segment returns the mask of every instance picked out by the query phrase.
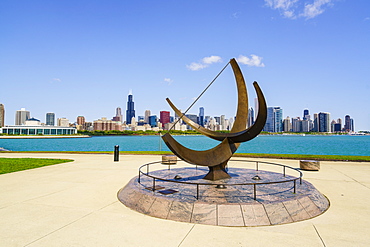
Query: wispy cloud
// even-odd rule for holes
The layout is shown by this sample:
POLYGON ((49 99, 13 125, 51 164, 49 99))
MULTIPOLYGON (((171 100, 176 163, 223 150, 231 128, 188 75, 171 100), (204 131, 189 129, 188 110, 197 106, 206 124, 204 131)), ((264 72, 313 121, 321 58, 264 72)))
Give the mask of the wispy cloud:
POLYGON ((193 71, 195 71, 203 69, 208 67, 212 64, 215 63, 222 62, 222 61, 221 57, 217 56, 211 56, 209 57, 205 57, 199 62, 193 62, 189 65, 186 65, 187 68, 193 71))
POLYGON ((302 0, 265 0, 266 6, 276 10, 280 11, 281 15, 287 18, 292 19, 296 19, 300 17, 305 17, 303 18, 309 19, 313 18, 323 13, 326 9, 328 7, 332 6, 335 0, 312 0, 308 3, 302 0))
POLYGON ((279 10, 283 16, 291 19, 297 18, 296 17, 294 12, 296 7, 296 2, 297 4, 298 0, 265 0, 266 5, 271 8, 277 10, 279 10))
POLYGON ((311 4, 305 4, 303 14, 300 15, 307 18, 305 19, 310 19, 315 17, 321 14, 326 10, 323 8, 329 5, 332 5, 333 0, 316 0, 311 4))
POLYGON ((62 80, 58 78, 54 78, 53 77, 52 82, 62 82, 62 80))
POLYGON ((265 67, 264 63, 262 63, 262 60, 263 58, 253 54, 252 55, 251 53, 250 58, 246 56, 242 55, 241 55, 236 59, 239 63, 244 64, 250 66, 261 67, 265 67))
POLYGON ((232 18, 238 19, 240 15, 240 12, 236 12, 232 14, 232 18))
POLYGON ((171 85, 173 81, 173 80, 169 78, 164 78, 164 82, 168 83, 168 85, 171 85))

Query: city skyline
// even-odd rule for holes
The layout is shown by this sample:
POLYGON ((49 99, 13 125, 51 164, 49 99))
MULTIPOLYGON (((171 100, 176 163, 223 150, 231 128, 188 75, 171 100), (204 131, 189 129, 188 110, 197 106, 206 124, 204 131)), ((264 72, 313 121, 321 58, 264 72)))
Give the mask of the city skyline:
MULTIPOLYGON (((328 112, 313 113, 312 118, 309 109, 303 109, 303 117, 298 116, 290 118, 289 116, 284 117, 283 110, 280 106, 267 106, 267 118, 263 131, 272 132, 351 132, 355 131, 354 119, 349 115, 345 115, 343 119, 340 117, 336 119, 332 118, 328 112)), ((141 121, 154 127, 157 127, 157 123, 160 123, 164 129, 167 123, 174 123, 175 118, 178 117, 175 113, 171 116, 171 111, 159 111, 159 118, 157 114, 151 115, 151 110, 147 109, 143 115, 139 115, 135 118, 135 111, 132 92, 130 91, 128 97, 126 115, 126 120, 125 122, 120 107, 116 107, 116 115, 111 118, 103 117, 91 121, 86 121, 84 116, 77 116, 76 121, 65 118, 57 118, 58 126, 68 127, 70 123, 84 126, 86 122, 96 130, 104 130, 103 124, 109 124, 109 129, 124 130, 123 126, 117 127, 115 122, 119 122, 123 125, 128 126, 132 124, 131 120, 135 120, 135 124, 141 121), (95 122, 100 122, 99 127, 95 128, 95 122), (130 122, 126 122, 129 118, 130 122)), ((213 116, 206 115, 204 107, 199 107, 199 115, 188 113, 184 115, 194 122, 204 126, 205 123, 213 125, 217 124, 222 126, 221 130, 230 129, 225 126, 231 127, 235 116, 231 116, 228 120, 224 114, 213 116)), ((15 126, 24 125, 26 120, 38 121, 41 125, 42 121, 31 116, 30 111, 26 111, 25 107, 17 110, 15 116, 15 126)), ((249 107, 247 127, 250 127, 254 123, 255 111, 253 107, 249 107)), ((55 113, 48 112, 46 116, 44 124, 53 126, 55 121, 55 113)), ((258 108, 258 104, 255 104, 255 108, 258 108)), ((4 105, 1 106, 4 113, 4 105)), ((187 129, 191 129, 189 125, 187 129)))
MULTIPOLYGON (((81 0, 77 3, 73 1, 53 2, 40 0, 31 2, 1 2, 0 43, 2 54, 0 58, 0 104, 5 105, 5 125, 12 125, 15 111, 26 107, 33 117, 44 119, 45 113, 54 111, 58 117, 74 120, 80 115, 91 121, 105 116, 110 119, 116 107, 125 108, 125 100, 128 90, 134 91, 136 115, 143 115, 148 108, 157 114, 170 108, 164 98, 168 97, 181 109, 186 109, 231 58, 236 57, 245 77, 249 91, 250 107, 254 96, 252 82, 256 79, 264 92, 268 106, 281 106, 285 116, 296 117, 306 107, 312 112, 330 112, 333 119, 350 115, 355 121, 355 130, 370 130, 370 110, 365 106, 370 105, 370 65, 369 56, 370 28, 369 1, 312 0, 284 1, 287 5, 279 5, 274 0, 240 1, 205 1, 174 3, 166 1, 121 2, 109 1, 102 3, 81 0)), ((236 90, 232 70, 228 67, 188 113, 198 114, 199 107, 204 107, 206 115, 215 116, 223 114, 229 118, 236 113, 236 90)))

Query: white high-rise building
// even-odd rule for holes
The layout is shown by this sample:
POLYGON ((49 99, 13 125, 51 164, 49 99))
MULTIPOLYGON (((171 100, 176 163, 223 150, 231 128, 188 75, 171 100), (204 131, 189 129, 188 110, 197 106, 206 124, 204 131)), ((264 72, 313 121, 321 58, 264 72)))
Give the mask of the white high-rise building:
POLYGON ((58 126, 63 127, 69 127, 69 120, 66 118, 58 118, 57 121, 58 126))
POLYGON ((28 120, 30 117, 30 112, 25 110, 25 108, 21 108, 21 110, 17 110, 16 112, 15 119, 15 125, 23 125, 27 119, 28 120))
POLYGON ((255 98, 254 101, 255 106, 254 110, 255 110, 254 112, 255 116, 254 114, 254 119, 257 119, 258 111, 259 109, 258 98, 255 98))
POLYGON ((248 128, 252 126, 254 124, 255 120, 254 115, 254 111, 252 107, 250 107, 248 113, 248 119, 247 126, 248 128))
POLYGON ((220 126, 221 124, 220 129, 222 130, 226 130, 225 117, 225 115, 221 115, 220 120, 220 126))
POLYGON ((283 130, 284 132, 288 132, 292 131, 292 125, 290 119, 290 117, 288 116, 284 119, 283 124, 283 130))

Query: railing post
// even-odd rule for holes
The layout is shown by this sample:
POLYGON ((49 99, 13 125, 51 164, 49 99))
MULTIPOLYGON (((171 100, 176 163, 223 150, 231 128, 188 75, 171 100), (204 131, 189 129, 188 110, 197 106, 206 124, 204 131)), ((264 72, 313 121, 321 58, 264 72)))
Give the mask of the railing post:
POLYGON ((256 200, 256 184, 252 184, 254 185, 254 200, 256 200))
POLYGON ((296 192, 296 180, 294 180, 294 195, 296 192))
POLYGON ((147 176, 149 173, 149 164, 145 165, 147 166, 147 176))
POLYGON ((258 165, 259 165, 257 160, 256 165, 256 171, 260 170, 259 169, 258 165))
POLYGON ((199 197, 199 184, 197 184, 197 194, 196 198, 198 201, 199 197))
POLYGON ((139 169, 138 183, 140 184, 141 173, 139 169))
POLYGON ((284 164, 283 169, 284 167, 283 172, 285 178, 286 175, 286 170, 285 172, 286 168, 284 164))
POLYGON ((155 178, 153 178, 153 188, 152 186, 153 189, 153 193, 155 190, 155 178))

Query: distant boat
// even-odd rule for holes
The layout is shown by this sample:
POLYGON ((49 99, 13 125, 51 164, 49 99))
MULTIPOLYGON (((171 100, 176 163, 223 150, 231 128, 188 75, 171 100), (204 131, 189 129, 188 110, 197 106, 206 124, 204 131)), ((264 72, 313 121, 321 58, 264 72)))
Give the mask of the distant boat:
POLYGON ((2 147, 0 147, 0 151, 11 151, 9 150, 8 150, 2 147))

